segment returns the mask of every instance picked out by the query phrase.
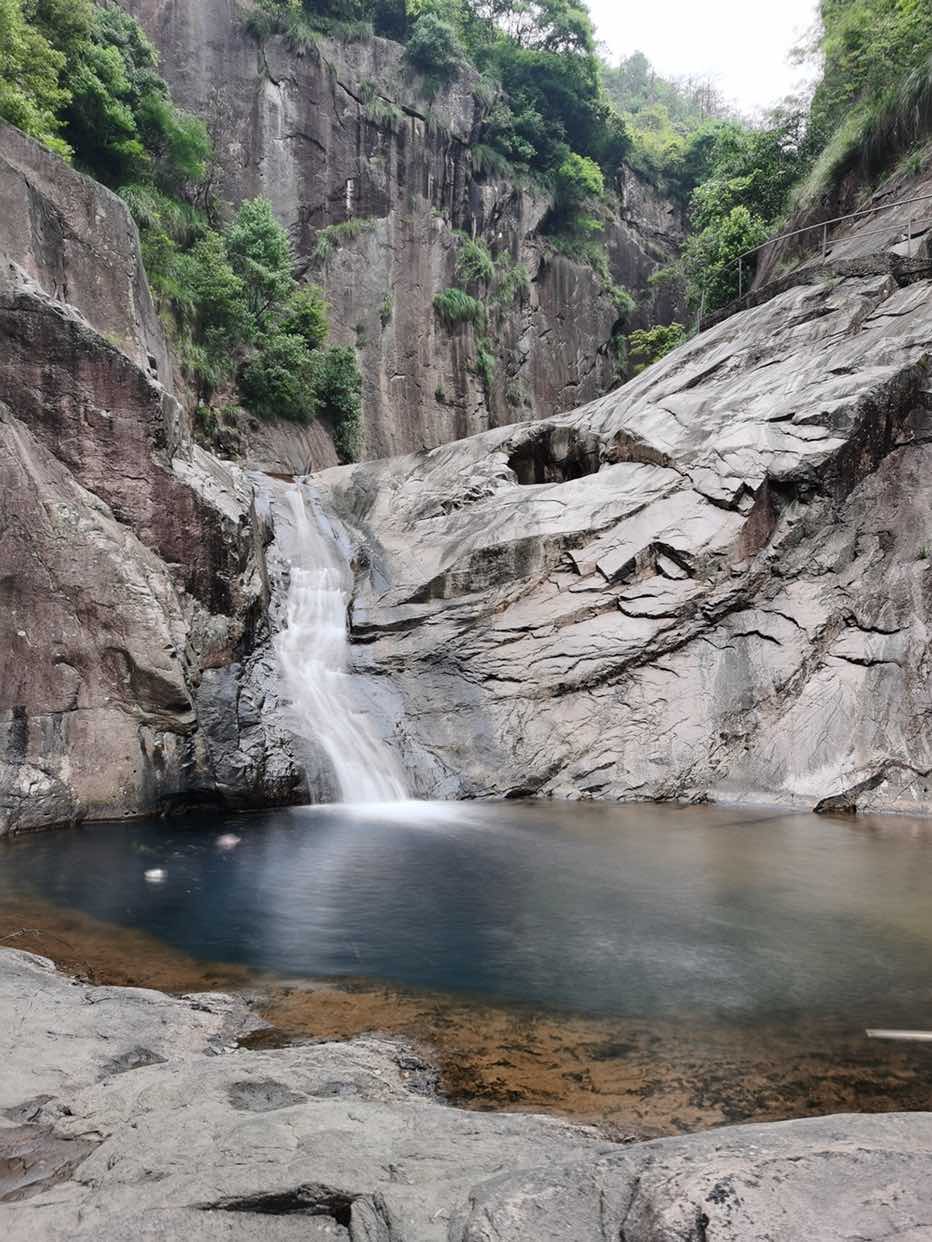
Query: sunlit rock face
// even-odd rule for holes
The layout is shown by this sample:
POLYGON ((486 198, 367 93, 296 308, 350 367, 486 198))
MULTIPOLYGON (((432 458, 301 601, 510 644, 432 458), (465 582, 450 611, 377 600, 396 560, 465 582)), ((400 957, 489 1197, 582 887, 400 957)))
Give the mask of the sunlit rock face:
POLYGON ((203 798, 237 802, 285 796, 298 777, 285 758, 271 759, 258 686, 243 695, 244 666, 262 660, 259 643, 265 600, 263 529, 254 512, 252 489, 237 475, 191 445, 180 407, 171 395, 168 353, 142 272, 135 229, 121 201, 9 127, 0 127, 0 520, 3 550, 0 574, 0 832, 96 816, 124 815, 203 798))
MULTIPOLYGON (((314 47, 298 51, 280 37, 259 44, 244 26, 244 7, 233 0, 121 0, 160 49, 160 68, 179 103, 210 121, 222 160, 222 192, 232 202, 260 194, 268 198, 292 237, 302 273, 325 286, 332 308, 333 338, 358 349, 363 378, 364 428, 363 457, 374 458, 429 448, 495 426, 569 410, 606 392, 615 381, 616 359, 610 341, 619 316, 614 301, 591 269, 552 252, 536 234, 550 200, 481 170, 480 123, 484 105, 475 93, 476 76, 464 75, 429 101, 397 42, 377 38, 340 42, 321 38, 314 47), (456 274, 457 230, 477 238, 529 269, 528 293, 494 309, 488 332, 497 361, 493 378, 484 380, 476 367, 477 334, 468 324, 450 333, 434 314, 434 295, 461 282, 456 274), (361 222, 359 234, 338 247, 325 263, 313 259, 320 229, 350 220, 361 222)), ((648 277, 676 256, 682 233, 678 212, 651 185, 627 169, 618 183, 620 208, 605 234, 613 280, 632 291, 641 308, 629 326, 645 326, 652 306, 663 323, 684 313, 671 286, 650 289, 648 277)), ((299 473, 337 463, 329 439, 287 424, 244 424, 242 456, 250 465, 276 473, 299 473)))
POLYGON ((929 662, 932 428, 927 360, 932 338, 932 286, 926 278, 901 287, 885 260, 863 275, 801 283, 692 340, 628 386, 567 416, 495 430, 424 454, 321 473, 314 482, 365 550, 351 614, 358 667, 370 674, 371 693, 397 725, 396 742, 423 794, 760 800, 830 808, 932 810, 929 662))

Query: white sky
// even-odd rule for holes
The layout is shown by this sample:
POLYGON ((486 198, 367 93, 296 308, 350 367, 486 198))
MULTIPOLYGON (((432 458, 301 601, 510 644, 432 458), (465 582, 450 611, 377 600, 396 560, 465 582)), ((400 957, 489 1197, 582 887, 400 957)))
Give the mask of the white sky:
POLYGON ((801 67, 788 64, 787 52, 815 20, 816 0, 689 0, 588 0, 598 38, 608 47, 613 62, 640 49, 662 76, 706 75, 714 78, 719 89, 746 114, 775 103, 798 85, 805 75, 801 67))

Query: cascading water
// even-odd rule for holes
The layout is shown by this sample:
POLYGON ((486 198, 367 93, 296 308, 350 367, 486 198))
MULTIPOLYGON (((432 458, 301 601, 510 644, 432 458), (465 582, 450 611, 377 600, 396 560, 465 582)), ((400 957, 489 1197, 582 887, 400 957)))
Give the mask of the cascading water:
POLYGON ((368 717, 358 709, 356 680, 349 672, 349 644, 347 612, 352 586, 351 572, 336 535, 314 497, 296 485, 287 496, 294 524, 295 541, 287 603, 287 627, 278 635, 277 650, 287 692, 291 700, 294 731, 309 744, 319 746, 331 763, 340 799, 347 802, 380 803, 403 800, 409 797, 399 763, 368 717))

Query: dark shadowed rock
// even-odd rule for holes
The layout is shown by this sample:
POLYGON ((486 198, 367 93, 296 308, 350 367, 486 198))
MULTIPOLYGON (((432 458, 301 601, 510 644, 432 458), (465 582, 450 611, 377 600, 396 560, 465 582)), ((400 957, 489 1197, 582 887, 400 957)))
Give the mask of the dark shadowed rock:
POLYGON ((0 527, 4 551, 0 583, 0 832, 168 808, 190 797, 233 803, 289 800, 299 778, 273 731, 261 722, 264 619, 267 597, 264 557, 267 530, 255 513, 252 488, 241 475, 191 445, 183 412, 171 393, 167 350, 140 266, 136 231, 122 202, 10 127, 0 128, 0 398, 0 527))

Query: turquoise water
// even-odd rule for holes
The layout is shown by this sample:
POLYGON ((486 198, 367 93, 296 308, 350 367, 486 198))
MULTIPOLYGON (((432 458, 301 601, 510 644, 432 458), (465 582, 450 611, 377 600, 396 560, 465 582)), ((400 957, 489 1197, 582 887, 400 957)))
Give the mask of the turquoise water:
POLYGON ((932 1025, 932 825, 907 819, 837 820, 763 810, 511 803, 507 804, 342 806, 95 826, 23 838, 0 848, 0 898, 29 894, 128 927, 140 928, 204 961, 238 963, 285 978, 363 977, 585 1014, 651 1017, 683 1014, 750 1022, 826 1016, 862 1025, 932 1025))

